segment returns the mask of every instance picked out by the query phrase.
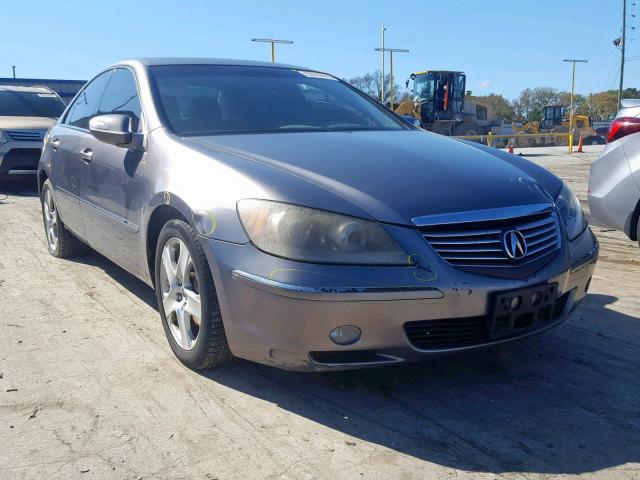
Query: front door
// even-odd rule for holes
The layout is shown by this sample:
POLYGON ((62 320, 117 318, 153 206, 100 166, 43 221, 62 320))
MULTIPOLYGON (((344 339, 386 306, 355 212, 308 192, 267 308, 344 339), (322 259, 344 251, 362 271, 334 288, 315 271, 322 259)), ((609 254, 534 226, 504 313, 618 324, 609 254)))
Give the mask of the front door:
MULTIPOLYGON (((141 177, 145 162, 145 153, 141 150, 128 149, 108 144, 91 137, 83 147, 90 152, 91 159, 86 168, 82 201, 82 209, 89 245, 132 273, 139 273, 145 270, 140 245, 141 198, 139 194, 141 177)), ((134 131, 141 131, 141 111, 134 72, 126 68, 115 68, 112 73, 97 111, 97 115, 113 113, 125 114, 131 117, 134 131)))

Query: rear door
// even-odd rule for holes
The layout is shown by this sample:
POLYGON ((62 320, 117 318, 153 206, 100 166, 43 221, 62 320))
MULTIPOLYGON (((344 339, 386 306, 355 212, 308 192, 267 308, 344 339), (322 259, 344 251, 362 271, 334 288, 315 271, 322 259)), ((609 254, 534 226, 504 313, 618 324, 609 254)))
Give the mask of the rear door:
MULTIPOLYGON (((91 151, 91 162, 87 164, 82 208, 89 243, 92 247, 132 273, 142 272, 139 237, 142 206, 140 200, 139 190, 145 155, 143 151, 124 148, 104 143, 91 136, 83 146, 91 151)), ((129 68, 119 67, 113 70, 98 108, 97 115, 108 114, 124 114, 131 117, 134 131, 142 131, 141 109, 135 75, 129 68)))
POLYGON ((50 145, 52 158, 51 179, 54 188, 57 205, 62 219, 68 228, 81 238, 86 240, 86 233, 80 207, 80 199, 83 194, 86 169, 87 163, 83 151, 88 141, 92 137, 88 130, 89 120, 94 116, 109 79, 112 72, 108 71, 101 74, 88 83, 73 101, 63 121, 52 129, 50 136, 50 145))

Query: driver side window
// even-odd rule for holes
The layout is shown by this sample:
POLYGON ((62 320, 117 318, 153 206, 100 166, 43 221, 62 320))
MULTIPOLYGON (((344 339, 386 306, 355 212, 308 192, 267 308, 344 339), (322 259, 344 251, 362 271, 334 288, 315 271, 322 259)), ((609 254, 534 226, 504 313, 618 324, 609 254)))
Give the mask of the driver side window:
POLYGON ((132 118, 132 131, 138 131, 140 122, 141 108, 137 89, 135 79, 132 72, 125 68, 116 68, 110 78, 107 86, 100 102, 97 115, 110 114, 125 114, 132 118))
POLYGON ((96 113, 98 106, 111 75, 113 71, 108 71, 103 73, 90 82, 80 93, 74 101, 65 117, 64 124, 88 130, 90 120, 96 113))

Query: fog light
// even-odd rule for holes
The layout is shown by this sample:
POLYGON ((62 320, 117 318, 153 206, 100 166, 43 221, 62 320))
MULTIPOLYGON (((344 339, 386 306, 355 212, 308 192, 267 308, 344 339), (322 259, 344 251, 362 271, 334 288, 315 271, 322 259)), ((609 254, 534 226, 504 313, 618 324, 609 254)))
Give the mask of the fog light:
POLYGON ((543 296, 541 292, 536 292, 533 297, 531 302, 533 306, 537 306, 541 303, 543 296))
POLYGON ((522 302, 522 298, 520 296, 516 296, 512 298, 510 302, 510 306, 511 310, 517 310, 520 306, 522 302))
POLYGON ((361 331, 358 327, 351 325, 345 325, 334 328, 330 333, 329 336, 332 341, 337 344, 342 345, 348 345, 354 343, 359 339, 361 335, 361 331))

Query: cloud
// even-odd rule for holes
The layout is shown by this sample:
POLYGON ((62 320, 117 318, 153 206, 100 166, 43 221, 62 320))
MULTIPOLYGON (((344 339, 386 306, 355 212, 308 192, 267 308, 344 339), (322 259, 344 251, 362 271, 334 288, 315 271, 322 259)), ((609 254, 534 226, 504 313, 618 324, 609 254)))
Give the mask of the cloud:
POLYGON ((475 85, 476 88, 485 89, 491 86, 491 81, 489 80, 482 80, 481 82, 475 85))

